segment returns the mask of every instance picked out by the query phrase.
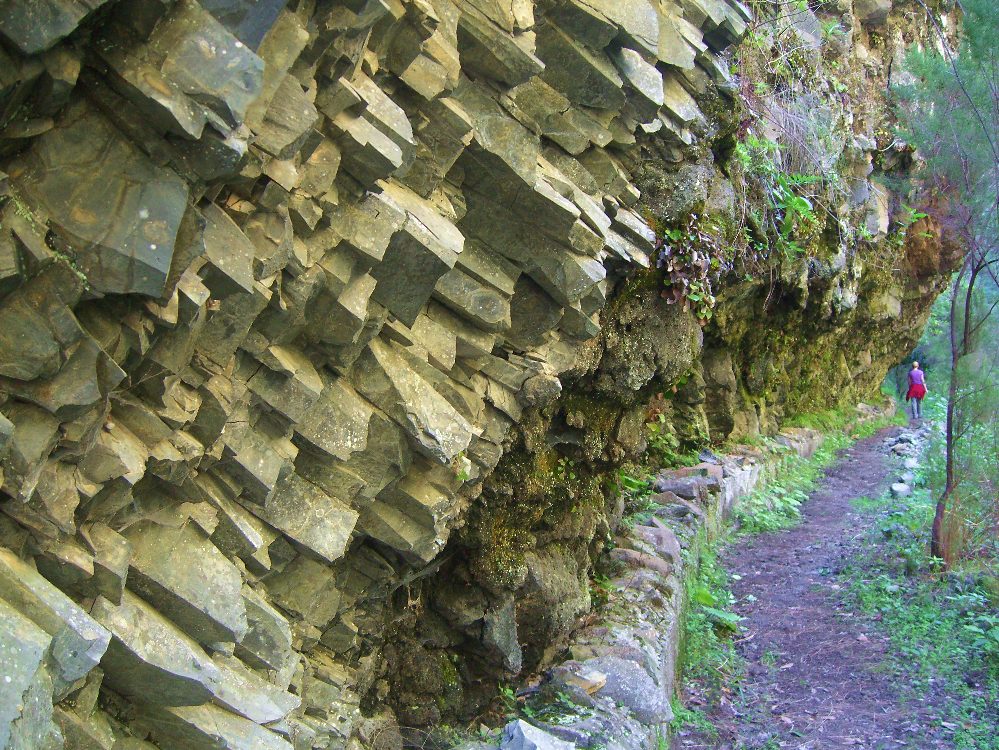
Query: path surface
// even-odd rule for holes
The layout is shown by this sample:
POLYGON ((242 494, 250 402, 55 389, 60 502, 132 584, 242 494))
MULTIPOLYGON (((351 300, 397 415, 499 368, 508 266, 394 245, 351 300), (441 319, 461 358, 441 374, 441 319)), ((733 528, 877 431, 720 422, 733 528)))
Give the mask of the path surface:
POLYGON ((882 443, 900 430, 892 427, 845 450, 803 507, 803 522, 792 530, 740 539, 721 556, 729 572, 740 577, 732 581, 736 612, 746 618, 743 622, 744 633, 737 648, 748 664, 740 695, 706 710, 720 730, 720 737, 710 742, 695 736, 677 738, 675 749, 714 748, 725 750, 793 748, 797 750, 884 750, 907 747, 928 750, 950 746, 932 736, 930 709, 903 701, 889 674, 880 670, 885 654, 884 638, 840 603, 836 575, 861 549, 865 518, 851 508, 851 500, 862 496, 875 497, 887 489, 890 469, 882 443))

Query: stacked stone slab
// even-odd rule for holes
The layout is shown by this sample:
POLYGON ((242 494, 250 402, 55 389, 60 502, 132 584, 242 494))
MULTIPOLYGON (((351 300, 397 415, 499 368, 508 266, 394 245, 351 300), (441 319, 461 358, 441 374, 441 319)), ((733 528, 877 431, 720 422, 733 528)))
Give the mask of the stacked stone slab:
POLYGON ((332 4, 195 0, 11 0, 0 8, 0 475, 0 626, 3 630, 0 745, 43 748, 339 748, 348 744, 385 603, 400 581, 438 556, 460 511, 502 456, 504 439, 526 408, 559 394, 559 376, 598 332, 609 267, 648 265, 655 237, 637 211, 626 155, 640 133, 656 133, 674 149, 693 141, 701 116, 692 96, 726 74, 716 53, 743 34, 749 13, 735 0, 568 0, 556 3, 479 0, 353 0, 332 4))

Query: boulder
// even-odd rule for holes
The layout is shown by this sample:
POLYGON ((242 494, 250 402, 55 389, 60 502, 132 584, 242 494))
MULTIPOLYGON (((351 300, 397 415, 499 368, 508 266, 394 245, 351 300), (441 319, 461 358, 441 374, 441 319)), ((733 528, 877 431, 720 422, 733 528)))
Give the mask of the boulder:
POLYGON ((504 728, 499 750, 575 750, 576 746, 575 742, 566 742, 522 720, 518 719, 510 723, 504 728))
POLYGON ((912 492, 912 489, 910 485, 904 482, 900 481, 892 484, 890 489, 893 496, 898 498, 911 496, 912 492))
POLYGON ((136 595, 126 590, 119 606, 101 597, 97 599, 91 611, 92 616, 111 632, 113 637, 105 657, 101 662, 107 684, 119 694, 150 704, 174 706, 197 705, 211 700, 213 688, 221 676, 218 669, 199 645, 136 595))
POLYGON ((301 616, 307 622, 320 629, 326 627, 339 611, 342 593, 337 587, 335 574, 329 567, 309 557, 300 555, 290 562, 281 572, 269 577, 266 582, 266 589, 272 600, 283 609, 301 616))
MULTIPOLYGON (((262 92, 264 62, 195 0, 180 0, 156 24, 147 43, 124 48, 115 44, 113 37, 99 46, 103 57, 123 80, 122 92, 155 119, 162 128, 183 131, 189 137, 199 139, 208 122, 218 131, 234 128, 244 120, 250 106, 262 92)), ((107 26, 106 33, 116 32, 115 26, 107 26)))
POLYGON ((24 54, 31 55, 42 52, 73 32, 88 15, 104 4, 107 0, 13 0, 0 7, 0 33, 24 54))
POLYGON ((357 512, 316 485, 294 473, 289 473, 276 484, 274 492, 266 501, 263 507, 252 503, 247 506, 250 510, 287 535, 323 558, 332 562, 343 555, 350 540, 358 517, 357 512))
POLYGON ((598 691, 597 695, 607 697, 629 709, 640 722, 647 725, 660 725, 672 721, 673 716, 668 693, 670 686, 654 679, 644 667, 634 661, 616 656, 603 656, 586 660, 584 666, 607 675, 607 683, 598 691))
POLYGON ((150 723, 154 737, 161 746, 190 748, 190 750, 293 750, 293 745, 279 735, 247 719, 237 716, 211 704, 170 707, 166 708, 156 714, 150 723))
POLYGON ((654 486, 655 492, 660 493, 670 492, 688 501, 703 501, 709 493, 718 491, 720 486, 718 477, 697 475, 691 476, 676 476, 671 472, 663 472, 656 479, 654 486))
POLYGON ((402 208, 406 217, 399 231, 392 236, 380 264, 370 271, 376 285, 370 297, 383 305, 406 325, 412 325, 426 303, 430 298, 439 279, 455 265, 458 255, 463 249, 464 237, 454 225, 441 217, 431 218, 433 213, 420 197, 403 187, 386 184, 384 188, 386 196, 402 208))
POLYGON ((215 655, 214 662, 219 671, 218 681, 213 687, 213 695, 219 704, 257 724, 267 724, 284 718, 301 704, 300 698, 287 692, 248 668, 238 659, 221 655, 215 655))
POLYGON ((881 25, 885 23, 892 8, 892 0, 854 0, 854 14, 862 23, 874 25, 881 25))
POLYGON ((52 265, 13 292, 0 302, 0 347, 6 353, 0 367, 0 376, 25 381, 56 375, 65 360, 63 353, 83 338, 83 332, 69 308, 78 301, 81 288, 79 280, 67 266, 52 265))
MULTIPOLYGON (((45 660, 53 638, 32 621, 20 614, 16 605, 0 598, 0 672, 4 677, 0 682, 0 746, 10 747, 12 731, 18 734, 23 731, 24 716, 28 713, 25 696, 38 691, 37 685, 44 689, 46 680, 51 691, 51 683, 46 674, 45 660)), ((48 711, 51 715, 52 698, 45 696, 48 700, 48 711)), ((22 747, 42 747, 27 744, 22 747)))
POLYGON ((406 365, 405 361, 393 345, 376 338, 370 344, 359 362, 357 390, 373 403, 383 409, 411 438, 415 449, 442 463, 448 462, 468 447, 472 437, 481 433, 480 428, 474 427, 440 394, 425 380, 406 365))
POLYGON ((235 653, 245 662, 256 669, 283 671, 294 658, 291 629, 287 619, 283 616, 259 594, 245 585, 242 594, 246 608, 248 627, 245 637, 235 646, 235 653))
POLYGON ((503 81, 512 86, 522 83, 541 72, 546 65, 534 54, 533 34, 512 35, 506 32, 483 12, 469 3, 463 7, 459 19, 458 39, 462 66, 472 72, 503 81))
POLYGON ((645 60, 638 52, 627 48, 622 48, 611 53, 611 59, 624 80, 639 96, 636 106, 637 111, 648 121, 653 120, 665 102, 663 82, 663 76, 654 65, 645 60))
POLYGON ((270 30, 274 27, 287 0, 200 0, 200 5, 208 11, 245 45, 251 49, 258 49, 270 30))
POLYGON ((128 588, 164 612, 191 637, 203 643, 241 640, 247 629, 246 611, 241 594, 242 579, 238 569, 213 545, 207 535, 191 523, 179 519, 176 526, 161 525, 151 521, 142 521, 127 528, 123 533, 133 550, 127 582, 128 588))
POLYGON ((545 69, 541 75, 542 79, 577 105, 603 110, 619 111, 624 105, 626 100, 623 91, 623 80, 603 50, 594 50, 579 42, 549 20, 538 29, 538 54, 545 64, 545 69))

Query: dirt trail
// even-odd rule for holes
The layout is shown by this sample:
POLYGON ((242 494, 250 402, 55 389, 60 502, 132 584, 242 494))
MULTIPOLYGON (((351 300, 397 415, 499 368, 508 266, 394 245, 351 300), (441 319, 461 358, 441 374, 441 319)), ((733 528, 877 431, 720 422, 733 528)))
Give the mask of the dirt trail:
POLYGON ((740 696, 707 709, 721 736, 709 742, 695 736, 677 738, 674 749, 713 748, 728 750, 793 748, 797 750, 884 750, 905 747, 927 750, 950 746, 932 735, 930 709, 904 702, 890 675, 880 670, 885 651, 884 639, 866 623, 839 602, 836 575, 861 548, 865 517, 853 510, 850 501, 861 496, 875 497, 888 488, 889 468, 883 442, 901 430, 894 427, 853 445, 841 455, 803 507, 803 523, 791 530, 740 539, 721 556, 728 570, 738 578, 731 585, 745 629, 737 648, 748 665, 740 696))

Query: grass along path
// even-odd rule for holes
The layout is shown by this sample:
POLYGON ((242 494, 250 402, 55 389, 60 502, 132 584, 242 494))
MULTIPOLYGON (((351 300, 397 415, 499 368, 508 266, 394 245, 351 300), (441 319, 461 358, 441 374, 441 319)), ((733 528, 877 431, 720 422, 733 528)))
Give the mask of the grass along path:
POLYGON ((934 507, 929 491, 919 488, 912 497, 894 499, 888 494, 876 500, 864 498, 854 505, 872 522, 868 529, 866 547, 842 573, 844 604, 875 623, 888 640, 888 654, 884 666, 910 701, 933 706, 942 733, 956 750, 999 750, 999 590, 980 576, 955 572, 939 577, 925 555, 934 507))
MULTIPOLYGON (((858 747, 866 750, 956 748, 999 750, 995 673, 987 664, 989 610, 979 592, 958 602, 917 573, 928 561, 918 559, 920 521, 864 499, 882 497, 892 475, 883 441, 900 430, 895 427, 852 445, 832 466, 800 510, 801 523, 789 530, 741 536, 721 553, 721 564, 709 559, 695 593, 688 633, 688 650, 692 655, 672 748, 833 750, 858 747), (709 612, 727 607, 741 618, 736 635, 726 638, 726 626, 709 612), (909 540, 904 550, 892 545, 890 540, 909 540)), ((793 498, 789 522, 797 515, 801 487, 788 486, 783 496, 793 498)))

